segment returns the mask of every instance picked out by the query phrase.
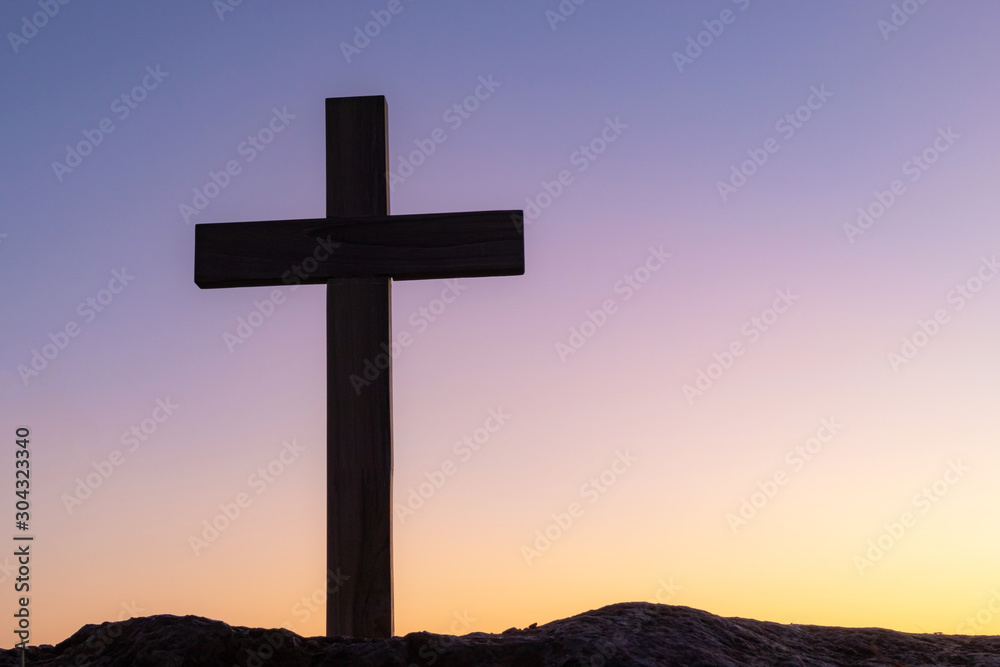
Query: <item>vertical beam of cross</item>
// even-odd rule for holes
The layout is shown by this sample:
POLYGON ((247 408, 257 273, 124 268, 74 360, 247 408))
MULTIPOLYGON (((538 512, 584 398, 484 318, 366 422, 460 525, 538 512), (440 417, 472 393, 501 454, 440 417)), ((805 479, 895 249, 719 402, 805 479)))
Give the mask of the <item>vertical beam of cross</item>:
MULTIPOLYGON (((335 278, 327 281, 327 513, 327 572, 347 574, 334 590, 328 575, 326 634, 378 638, 393 636, 391 520, 392 444, 391 413, 391 355, 385 355, 391 336, 391 280, 387 277, 335 278), (376 379, 357 393, 348 378, 359 370, 351 365, 358 359, 375 359, 381 354, 389 358, 388 365, 376 379)), ((387 136, 387 105, 383 96, 326 99, 327 217, 389 215, 387 136)))

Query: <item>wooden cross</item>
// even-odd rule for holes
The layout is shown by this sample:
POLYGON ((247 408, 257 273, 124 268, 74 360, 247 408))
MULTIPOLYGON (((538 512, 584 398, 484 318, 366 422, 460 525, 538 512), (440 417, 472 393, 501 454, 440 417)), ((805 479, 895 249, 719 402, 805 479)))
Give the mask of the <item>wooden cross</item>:
POLYGON ((391 545, 392 500, 391 345, 390 280, 519 275, 524 273, 523 211, 501 211, 389 216, 387 105, 383 96, 326 99, 327 218, 195 225, 195 283, 202 288, 269 286, 300 283, 327 284, 327 573, 342 572, 336 588, 327 585, 327 635, 380 638, 393 636, 391 545), (357 377, 364 376, 366 360, 382 370, 368 386, 355 385, 357 377))

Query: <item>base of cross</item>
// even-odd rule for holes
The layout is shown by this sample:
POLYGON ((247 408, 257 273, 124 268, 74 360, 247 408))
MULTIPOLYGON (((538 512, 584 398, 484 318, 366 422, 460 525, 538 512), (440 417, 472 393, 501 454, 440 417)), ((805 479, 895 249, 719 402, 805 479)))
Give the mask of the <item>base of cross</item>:
POLYGON ((392 421, 391 355, 385 353, 391 342, 391 280, 401 280, 520 275, 524 273, 523 213, 519 210, 389 216, 387 105, 383 96, 326 99, 327 209, 325 218, 283 221, 200 224, 195 229, 195 283, 202 288, 269 286, 296 283, 327 284, 327 560, 329 576, 327 592, 327 635, 381 638, 393 635, 391 544, 392 421), (351 379, 377 360, 382 373, 363 388, 352 386, 351 379), (309 271, 292 273, 309 259, 309 271))

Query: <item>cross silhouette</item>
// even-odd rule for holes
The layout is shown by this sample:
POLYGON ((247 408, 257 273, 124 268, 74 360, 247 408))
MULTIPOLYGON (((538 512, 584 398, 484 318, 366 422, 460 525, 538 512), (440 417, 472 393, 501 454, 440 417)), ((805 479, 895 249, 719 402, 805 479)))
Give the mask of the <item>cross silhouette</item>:
POLYGON ((327 572, 343 572, 335 586, 327 585, 327 636, 388 637, 393 633, 391 538, 392 421, 391 416, 391 280, 519 275, 524 274, 523 212, 518 210, 389 216, 387 105, 383 95, 326 99, 327 217, 280 221, 198 224, 195 229, 195 283, 202 288, 284 285, 290 281, 327 286, 327 572), (381 371, 374 380, 356 381, 368 363, 381 371))

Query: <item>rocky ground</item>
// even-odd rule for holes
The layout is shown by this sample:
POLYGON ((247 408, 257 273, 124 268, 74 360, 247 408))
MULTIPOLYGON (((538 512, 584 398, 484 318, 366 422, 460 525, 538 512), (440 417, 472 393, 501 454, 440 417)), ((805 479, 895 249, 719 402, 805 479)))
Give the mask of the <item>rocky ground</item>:
MULTIPOLYGON (((1000 637, 912 634, 873 628, 862 629, 782 624, 734 618, 723 618, 688 607, 625 602, 532 628, 508 630, 500 634, 474 633, 458 637, 420 632, 387 640, 304 638, 286 630, 249 629, 194 616, 159 615, 84 627, 60 644, 28 648, 25 665, 162 666, 211 666, 270 667, 336 665, 364 666, 441 667, 484 665, 503 667, 558 666, 564 667, 617 666, 817 666, 882 665, 915 667, 919 665, 1000 666, 1000 637)), ((18 650, 0 651, 0 665, 21 665, 18 650)))

